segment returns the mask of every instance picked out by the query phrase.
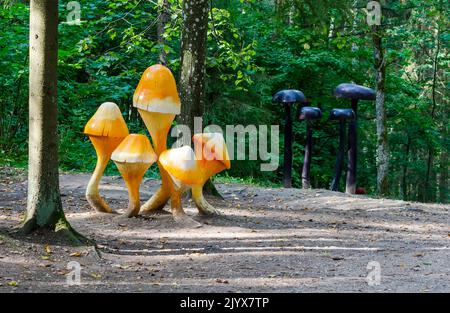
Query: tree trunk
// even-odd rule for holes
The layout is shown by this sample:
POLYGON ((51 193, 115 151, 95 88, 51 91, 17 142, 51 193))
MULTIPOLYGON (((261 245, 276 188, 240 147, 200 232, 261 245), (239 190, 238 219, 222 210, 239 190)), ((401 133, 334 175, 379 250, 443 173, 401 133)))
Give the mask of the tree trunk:
POLYGON ((448 203, 449 201, 449 192, 448 188, 449 176, 449 168, 448 153, 446 150, 446 146, 444 146, 444 151, 441 152, 440 157, 440 164, 439 185, 439 202, 444 203, 448 203))
POLYGON ((376 113, 377 135, 377 151, 376 155, 377 167, 377 193, 380 195, 388 195, 388 178, 389 160, 388 141, 386 125, 385 94, 385 85, 386 69, 382 41, 381 26, 374 25, 372 31, 372 36, 374 48, 374 53, 376 76, 376 113))
POLYGON ((165 31, 165 28, 167 24, 170 20, 170 6, 168 0, 159 0, 158 3, 158 8, 159 14, 157 22, 157 37, 158 43, 161 47, 159 55, 159 62, 164 65, 168 64, 167 63, 167 55, 164 49, 164 47, 167 43, 163 35, 164 35, 165 31))
MULTIPOLYGON (((181 63, 180 84, 179 82, 181 100, 182 104, 179 119, 180 123, 186 125, 190 128, 192 136, 197 130, 194 127, 194 117, 203 117, 204 111, 205 83, 206 67, 207 39, 208 24, 209 0, 183 0, 183 24, 181 44, 181 63)), ((220 193, 218 192, 213 183, 209 180, 205 185, 203 192, 221 197, 220 193)))
POLYGON ((179 119, 181 123, 189 126, 192 133, 194 130, 194 117, 202 117, 204 112, 205 78, 206 49, 208 22, 209 0, 185 0, 183 3, 183 25, 181 45, 181 57, 180 92, 182 105, 179 119))
POLYGON ((403 167, 402 172, 402 198, 405 202, 406 201, 408 200, 407 181, 407 175, 409 158, 411 142, 411 138, 408 133, 407 137, 407 141, 405 149, 405 155, 403 167))
POLYGON ((58 0, 32 0, 30 7, 30 39, 29 115, 29 151, 27 212, 22 230, 27 233, 40 228, 45 228, 64 232, 73 242, 80 243, 84 238, 74 231, 66 220, 63 212, 59 189, 58 156, 57 113, 57 62, 58 42, 57 38, 58 20, 58 0))
POLYGON ((431 197, 430 183, 430 179, 432 168, 432 167, 434 160, 433 149, 431 145, 431 143, 428 148, 427 164, 427 168, 425 177, 425 181, 423 189, 423 196, 421 200, 421 201, 425 202, 429 202, 431 197))
MULTIPOLYGON (((437 104, 436 97, 437 82, 438 68, 438 61, 440 49, 440 41, 439 39, 440 31, 438 26, 436 33, 436 49, 435 54, 433 58, 433 71, 432 92, 431 96, 432 100, 432 104, 431 117, 434 123, 437 104)), ((427 168, 424 187, 424 194, 423 199, 425 202, 430 201, 431 197, 430 182, 430 177, 432 170, 433 163, 434 157, 434 148, 432 143, 429 143, 428 149, 428 153, 427 168)))

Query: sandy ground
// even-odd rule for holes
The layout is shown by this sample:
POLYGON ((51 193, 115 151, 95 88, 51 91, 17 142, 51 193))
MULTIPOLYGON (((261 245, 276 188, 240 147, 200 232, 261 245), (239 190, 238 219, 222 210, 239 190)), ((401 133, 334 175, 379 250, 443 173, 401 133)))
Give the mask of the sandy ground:
MULTIPOLYGON (((13 175, 13 171, 2 169, 0 173, 0 292, 248 292, 450 292, 450 205, 424 204, 347 195, 325 190, 269 189, 230 184, 218 184, 219 191, 224 195, 225 201, 209 198, 224 216, 201 218, 190 201, 186 199, 184 206, 187 213, 204 225, 197 229, 183 228, 174 223, 169 213, 128 219, 119 215, 93 213, 84 197, 84 190, 90 175, 61 175, 61 190, 67 218, 78 231, 96 240, 98 247, 73 247, 62 244, 50 244, 37 235, 21 237, 13 233, 24 213, 26 202, 26 183, 22 176, 13 175), (67 276, 73 277, 67 266, 71 260, 81 264, 81 285, 67 285, 67 276)), ((122 213, 127 204, 127 193, 122 179, 118 177, 105 177, 102 182, 102 193, 112 207, 122 213)), ((146 180, 141 190, 141 198, 147 200, 159 185, 158 181, 146 180)))

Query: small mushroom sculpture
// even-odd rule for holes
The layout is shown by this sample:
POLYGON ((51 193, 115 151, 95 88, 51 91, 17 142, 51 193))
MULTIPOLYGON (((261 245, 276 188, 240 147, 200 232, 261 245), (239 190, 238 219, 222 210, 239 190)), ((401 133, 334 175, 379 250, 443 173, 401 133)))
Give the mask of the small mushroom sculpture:
POLYGON ((111 158, 115 163, 125 182, 129 193, 129 202, 128 209, 125 214, 128 217, 138 216, 140 209, 140 199, 139 190, 144 174, 153 163, 157 161, 157 156, 153 150, 149 140, 145 135, 137 134, 129 134, 114 151, 111 158))
POLYGON ((311 188, 310 179, 310 171, 312 152, 312 121, 320 119, 322 117, 322 113, 320 109, 316 107, 304 107, 300 109, 300 113, 299 120, 306 120, 306 139, 304 160, 303 164, 302 173, 302 185, 303 189, 307 189, 311 188))
POLYGON ((346 121, 348 120, 350 121, 355 119, 355 112, 351 109, 332 109, 330 113, 329 120, 335 120, 339 121, 339 148, 338 153, 336 158, 335 173, 334 177, 332 181, 330 189, 333 191, 338 191, 339 187, 339 183, 342 171, 344 158, 345 140, 345 135, 346 121))
POLYGON ((205 215, 218 214, 217 210, 210 204, 206 200, 203 195, 203 186, 210 177, 226 169, 230 169, 230 161, 227 149, 222 134, 218 133, 205 133, 193 135, 193 139, 195 147, 195 151, 189 146, 185 146, 164 151, 159 158, 160 163, 169 174, 173 182, 174 190, 172 194, 171 203, 172 212, 175 220, 180 223, 192 227, 199 227, 200 224, 189 218, 185 213, 181 204, 181 196, 184 191, 192 189, 192 197, 200 213, 205 215))
POLYGON ((293 158, 292 151, 292 106, 296 103, 306 103, 306 98, 302 92, 298 90, 294 90, 283 90, 278 92, 273 96, 272 101, 276 103, 280 103, 284 105, 285 109, 285 117, 284 140, 284 156, 283 179, 283 186, 286 188, 291 188, 292 184, 292 156, 293 158))
POLYGON ((351 83, 345 83, 338 85, 334 91, 334 96, 338 98, 346 98, 351 99, 351 105, 356 117, 349 123, 348 138, 349 143, 348 160, 348 166, 346 182, 346 193, 351 194, 355 194, 356 190, 357 155, 357 106, 359 100, 375 100, 375 91, 370 88, 351 83))
MULTIPOLYGON (((155 151, 158 156, 167 149, 167 136, 175 116, 180 113, 181 104, 177 90, 175 80, 170 70, 165 66, 158 64, 150 67, 145 70, 135 91, 133 99, 133 104, 138 110, 151 136, 155 151)), ((162 182, 161 186, 156 192, 141 208, 142 213, 146 213, 163 208, 170 198, 172 189, 172 183, 167 173, 158 160, 158 166, 160 173, 162 182)))
POLYGON ((93 174, 88 184, 86 192, 86 198, 92 208, 99 212, 113 213, 112 209, 107 204, 100 195, 99 190, 99 185, 101 178, 113 152, 121 142, 129 133, 128 129, 120 110, 116 104, 111 102, 104 102, 98 109, 86 125, 83 132, 88 135, 95 149, 97 156, 97 163, 93 174))

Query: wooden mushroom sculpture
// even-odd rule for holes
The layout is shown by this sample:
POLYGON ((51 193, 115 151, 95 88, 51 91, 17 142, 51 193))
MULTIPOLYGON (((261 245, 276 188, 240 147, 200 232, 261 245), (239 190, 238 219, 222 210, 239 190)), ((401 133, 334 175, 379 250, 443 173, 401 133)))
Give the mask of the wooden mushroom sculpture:
MULTIPOLYGON (((167 67, 158 64, 147 68, 143 74, 134 94, 133 100, 133 104, 138 110, 151 136, 154 145, 155 151, 158 156, 167 149, 167 136, 175 116, 180 113, 181 105, 176 86, 175 80, 171 72, 167 67)), ((162 185, 152 197, 141 208, 142 212, 145 213, 160 209, 167 203, 171 195, 172 183, 167 173, 158 160, 158 167, 161 175, 162 185)))
POLYGON ((190 146, 185 146, 164 151, 159 157, 159 161, 164 169, 168 172, 173 182, 174 189, 172 195, 171 202, 172 212, 175 220, 189 226, 199 226, 197 223, 186 216, 181 205, 181 196, 184 191, 192 189, 192 197, 200 213, 208 215, 218 213, 216 209, 206 201, 203 195, 203 186, 210 177, 226 169, 230 169, 230 162, 228 152, 222 134, 218 133, 205 133, 194 135, 195 152, 190 146))
POLYGON ((343 164, 344 160, 345 137, 346 120, 350 121, 355 118, 355 112, 351 109, 342 109, 336 108, 338 109, 332 109, 329 116, 329 120, 335 120, 339 121, 339 146, 338 153, 336 158, 335 173, 330 188, 333 191, 339 191, 339 183, 342 171, 343 164))
POLYGON ((349 122, 348 137, 349 146, 348 155, 348 165, 346 181, 346 194, 355 194, 356 192, 357 159, 357 122, 358 116, 357 109, 359 100, 375 100, 376 95, 374 90, 370 88, 351 83, 344 83, 337 86, 334 91, 335 98, 346 98, 351 99, 351 107, 355 115, 355 118, 349 122))
POLYGON ((284 139, 284 153, 283 176, 283 186, 286 188, 292 188, 292 166, 293 162, 292 145, 292 139, 293 135, 292 126, 292 115, 291 111, 295 103, 307 103, 306 98, 302 91, 297 90, 282 90, 278 92, 273 96, 272 101, 275 103, 281 103, 285 108, 285 116, 284 139))
POLYGON ((101 178, 113 152, 121 142, 129 133, 127 126, 119 108, 115 103, 109 102, 104 102, 98 109, 86 125, 83 132, 88 135, 95 149, 97 156, 97 163, 93 174, 88 184, 86 192, 86 197, 90 205, 98 212, 103 212, 112 213, 112 210, 102 198, 99 193, 99 185, 101 178))
POLYGON ((302 185, 303 189, 307 189, 311 188, 310 177, 310 172, 312 153, 312 121, 320 119, 322 115, 320 108, 314 107, 304 107, 300 109, 299 120, 306 120, 306 139, 304 159, 302 170, 302 185))
POLYGON ((153 163, 157 161, 157 156, 153 150, 149 140, 145 135, 135 134, 129 134, 114 151, 111 158, 117 166, 126 184, 129 195, 129 202, 128 209, 125 214, 128 217, 138 216, 140 209, 140 201, 139 190, 144 174, 153 163))

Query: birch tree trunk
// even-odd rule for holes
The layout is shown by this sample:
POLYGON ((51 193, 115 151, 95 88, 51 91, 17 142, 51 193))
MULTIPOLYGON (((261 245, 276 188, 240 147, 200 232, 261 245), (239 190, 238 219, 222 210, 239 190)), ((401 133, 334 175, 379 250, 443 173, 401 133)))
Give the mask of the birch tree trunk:
POLYGON ((386 63, 384 58, 384 54, 382 40, 382 31, 381 26, 375 25, 372 28, 372 37, 374 48, 374 54, 376 77, 376 115, 377 137, 377 150, 376 154, 377 168, 377 193, 380 195, 388 195, 388 178, 389 160, 388 141, 386 125, 385 94, 386 63))
POLYGON ((30 33, 29 37, 30 45, 29 51, 30 55, 29 84, 29 153, 27 213, 22 229, 26 234, 40 228, 46 228, 65 233, 69 238, 76 242, 80 242, 83 237, 74 231, 66 220, 62 207, 59 189, 58 154, 57 115, 57 62, 58 42, 57 38, 58 26, 58 0, 32 0, 30 4, 30 33))

